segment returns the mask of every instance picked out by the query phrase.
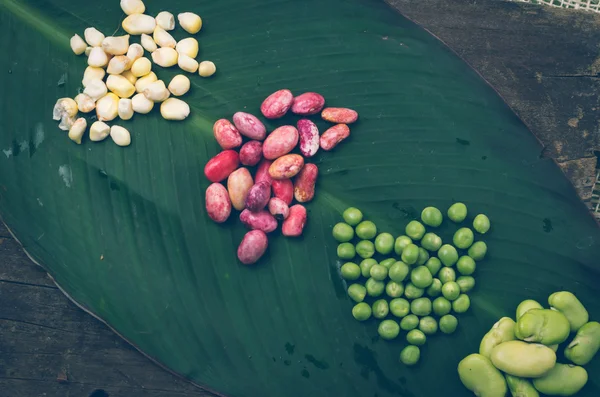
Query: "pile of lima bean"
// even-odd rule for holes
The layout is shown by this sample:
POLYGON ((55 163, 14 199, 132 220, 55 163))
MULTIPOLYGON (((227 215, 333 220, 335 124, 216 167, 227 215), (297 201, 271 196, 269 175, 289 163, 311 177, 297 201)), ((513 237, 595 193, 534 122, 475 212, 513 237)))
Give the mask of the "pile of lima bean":
MULTIPOLYGON (((406 339, 409 344, 400 352, 400 361, 406 365, 415 365, 420 359, 420 346, 424 345, 428 336, 435 334, 439 328, 442 333, 451 334, 456 330, 459 321, 452 313, 458 314, 466 312, 470 306, 470 300, 467 294, 476 284, 472 275, 475 271, 476 263, 484 259, 488 247, 484 241, 474 242, 475 235, 470 227, 461 227, 455 232, 451 244, 443 244, 441 237, 431 231, 427 231, 426 226, 433 229, 439 227, 443 220, 442 212, 434 207, 426 207, 421 214, 421 222, 414 220, 406 225, 405 234, 395 238, 389 233, 378 233, 377 227, 372 221, 364 220, 362 212, 356 208, 348 208, 343 213, 344 222, 337 223, 333 229, 333 236, 339 243, 336 253, 340 259, 350 261, 343 264, 340 269, 342 277, 349 282, 348 295, 356 304, 351 311, 356 320, 365 321, 372 317, 380 321, 378 331, 382 339, 389 340, 397 338, 402 330, 407 331, 406 339), (357 255, 362 259, 358 265, 355 259, 357 255), (377 253, 380 262, 372 257, 377 253)), ((455 203, 447 211, 448 218, 455 223, 463 223, 467 217, 467 206, 462 203, 455 203)), ((486 215, 480 214, 473 219, 472 226, 477 233, 484 234, 490 229, 490 221, 486 215)))
POLYGON ((543 308, 541 304, 533 300, 524 300, 516 309, 516 322, 510 317, 502 317, 483 338, 480 345, 479 354, 472 354, 463 359, 457 367, 462 384, 478 396, 487 397, 504 397, 509 389, 513 397, 538 397, 540 392, 546 395, 571 396, 579 392, 587 383, 588 375, 583 366, 589 363, 600 348, 600 323, 589 320, 588 312, 575 295, 567 291, 560 291, 549 296, 548 301, 550 309, 543 308), (556 352, 564 341, 564 357, 572 363, 557 363, 556 352), (577 333, 569 343, 568 339, 571 333, 577 333))

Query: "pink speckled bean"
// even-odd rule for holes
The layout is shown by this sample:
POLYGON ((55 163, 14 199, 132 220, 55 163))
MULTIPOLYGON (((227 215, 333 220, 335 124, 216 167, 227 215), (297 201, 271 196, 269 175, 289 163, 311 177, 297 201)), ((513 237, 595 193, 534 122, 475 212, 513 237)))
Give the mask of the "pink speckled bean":
POLYGON ((239 219, 247 227, 253 230, 261 230, 266 233, 269 233, 273 231, 277 228, 277 221, 273 215, 269 211, 263 210, 257 212, 253 212, 247 209, 246 209, 241 212, 239 219))
POLYGON ((227 178, 230 174, 238 168, 239 164, 239 156, 237 152, 233 150, 226 150, 221 152, 208 161, 204 169, 205 176, 212 182, 220 182, 227 178))
POLYGON ((231 213, 231 204, 227 190, 221 183, 212 183, 207 189, 205 195, 205 204, 208 215, 214 221, 218 223, 223 223, 228 219, 231 213))
POLYGON ((258 118, 251 114, 243 112, 238 112, 234 114, 233 119, 235 125, 241 134, 251 139, 257 140, 261 141, 265 139, 266 135, 266 128, 262 122, 258 118))
POLYGON ((288 179, 293 177, 298 174, 304 165, 304 160, 302 156, 295 154, 289 154, 279 158, 273 162, 269 168, 269 175, 275 180, 288 179))
POLYGON ((330 128, 323 133, 320 138, 320 145, 323 150, 328 151, 332 149, 343 140, 347 138, 350 134, 350 128, 345 124, 339 124, 330 128))
POLYGON ((301 204, 297 204, 289 208, 289 214, 287 219, 283 222, 282 227, 282 235, 290 237, 295 237, 300 236, 303 232, 307 217, 307 213, 305 208, 301 204))
POLYGON ((300 172, 295 179, 294 184, 294 196, 297 201, 301 203, 307 202, 312 200, 314 196, 315 192, 315 187, 318 174, 318 168, 315 164, 307 163, 300 172))
POLYGON ((242 167, 230 174, 227 181, 227 187, 232 205, 236 210, 240 211, 245 208, 245 202, 250 190, 254 184, 253 179, 248 169, 242 167))
POLYGON ((333 123, 342 124, 350 124, 355 122, 358 118, 358 113, 352 109, 344 108, 326 108, 321 112, 321 117, 325 120, 333 123))
POLYGON ((242 137, 237 129, 229 120, 225 119, 220 119, 215 122, 213 129, 214 136, 218 143, 224 150, 231 149, 238 147, 242 144, 242 137))
POLYGON ((297 122, 297 127, 299 134, 300 148, 300 152, 306 157, 310 157, 314 156, 317 152, 319 148, 319 132, 318 128, 315 123, 310 120, 306 119, 302 119, 297 122))
POLYGON ((261 106, 261 111, 264 116, 269 119, 275 119, 283 117, 287 112, 292 105, 294 98, 292 93, 287 89, 283 89, 278 91, 277 91, 266 98, 263 102, 261 106))
POLYGON ((325 100, 323 96, 317 93, 312 92, 308 92, 298 96, 294 98, 294 101, 291 110, 294 113, 300 115, 313 115, 318 113, 324 108, 325 100))
POLYGON ((262 148, 263 150, 263 155, 266 159, 273 160, 287 154, 292 151, 297 144, 299 139, 298 130, 292 126, 287 125, 279 127, 269 134, 264 143, 262 148))
POLYGON ((251 166, 255 166, 261 160, 262 156, 262 143, 258 141, 249 141, 242 146, 239 154, 240 158, 240 162, 244 165, 251 166))
POLYGON ((269 160, 267 160, 263 158, 259 163, 256 171, 255 178, 255 183, 261 182, 264 181, 270 184, 272 184, 273 180, 270 175, 269 173, 269 169, 273 162, 269 160))
POLYGON ((273 193, 273 196, 279 198, 285 202, 289 207, 294 197, 294 187, 291 179, 283 179, 281 180, 273 180, 271 185, 273 193))
POLYGON ((271 187, 268 182, 263 181, 256 183, 250 190, 247 196, 246 201, 246 207, 251 211, 257 212, 265 208, 271 196, 271 187))
POLYGON ((238 248, 237 253, 238 258, 243 264, 248 265, 256 263, 264 254, 268 247, 268 237, 262 230, 252 230, 245 235, 238 248))
POLYGON ((281 199, 276 197, 270 199, 268 206, 269 212, 278 220, 284 220, 288 218, 289 212, 289 208, 288 204, 281 199))

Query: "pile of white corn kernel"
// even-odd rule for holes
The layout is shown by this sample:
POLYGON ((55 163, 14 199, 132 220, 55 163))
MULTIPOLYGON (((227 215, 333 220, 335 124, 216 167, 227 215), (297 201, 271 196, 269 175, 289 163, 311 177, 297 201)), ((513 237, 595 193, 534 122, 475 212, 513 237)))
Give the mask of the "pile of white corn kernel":
MULTIPOLYGON (((175 29, 175 16, 164 10, 155 17, 144 14, 145 6, 142 0, 120 0, 120 6, 127 16, 121 24, 128 35, 114 37, 105 35, 93 27, 85 29, 84 40, 77 34, 70 39, 71 48, 76 55, 86 54, 89 67, 85 70, 82 83, 85 90, 74 98, 61 98, 56 102, 53 113, 54 120, 60 120, 59 128, 68 132, 69 139, 80 145, 87 128, 86 118, 78 117, 78 112, 89 113, 95 110, 97 119, 90 127, 89 137, 92 142, 102 141, 110 135, 113 141, 120 146, 128 146, 131 142, 131 135, 127 129, 117 125, 110 126, 105 123, 117 119, 130 120, 134 113, 147 114, 153 109, 155 103, 160 102, 160 110, 162 117, 168 120, 182 120, 188 117, 191 109, 185 101, 170 96, 180 97, 190 90, 190 79, 182 74, 176 75, 167 86, 152 70, 152 63, 166 68, 178 65, 184 72, 197 73, 203 77, 210 77, 217 71, 214 63, 207 60, 199 63, 195 60, 199 48, 198 41, 192 37, 185 38, 177 42, 168 31, 175 29), (130 35, 141 35, 141 44, 129 44, 130 35), (151 53, 152 62, 144 56, 144 50, 151 53)), ((189 11, 178 15, 179 24, 188 33, 197 34, 203 25, 200 16, 189 11)))

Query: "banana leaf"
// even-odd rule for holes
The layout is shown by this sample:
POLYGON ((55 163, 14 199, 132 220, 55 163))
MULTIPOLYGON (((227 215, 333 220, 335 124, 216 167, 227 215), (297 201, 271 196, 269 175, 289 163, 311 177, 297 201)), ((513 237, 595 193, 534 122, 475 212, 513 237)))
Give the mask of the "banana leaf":
MULTIPOLYGON (((74 144, 51 118, 56 98, 77 95, 86 61, 70 52, 69 37, 92 25, 107 34, 117 33, 123 16, 117 1, 0 0, 0 131, 0 214, 34 260, 41 264, 74 301, 107 324, 151 358, 196 383, 226 396, 420 396, 470 396, 455 372, 460 359, 478 349, 480 339, 500 316, 513 316, 518 302, 529 297, 544 303, 551 292, 567 289, 577 294, 595 320, 600 320, 600 233, 597 225, 553 160, 541 156, 542 146, 489 85, 443 44, 378 0, 146 1, 148 13, 193 11, 203 16, 199 58, 215 61, 219 70, 211 80, 192 75, 192 90, 186 97, 193 114, 183 122, 165 122, 157 110, 121 123, 132 132, 132 145, 123 149, 110 142, 74 144), (483 237, 489 247, 488 257, 478 266, 471 310, 460 316, 456 334, 430 336, 417 366, 408 368, 397 361, 405 338, 386 343, 377 337, 377 322, 359 323, 353 319, 330 230, 347 206, 357 206, 383 230, 396 235, 429 204, 444 209, 457 200, 469 204, 470 217, 485 212, 492 221, 492 230, 483 237), (219 151, 211 133, 214 121, 242 110, 257 114, 264 97, 280 88, 323 93, 329 105, 352 107, 361 115, 349 138, 330 153, 320 152, 313 160, 321 169, 315 199, 307 205, 308 221, 302 238, 291 239, 274 232, 267 255, 255 267, 244 267, 236 260, 236 247, 246 230, 235 217, 221 226, 210 221, 204 209, 204 163, 219 151)), ((590 380, 580 396, 600 396, 600 361, 598 357, 587 366, 590 380)), ((456 228, 444 222, 439 234, 448 241, 456 228)), ((160 78, 168 81, 178 70, 156 68, 160 78)), ((270 129, 297 121, 292 117, 266 123, 270 129)), ((173 33, 178 40, 188 35, 179 28, 173 33)))

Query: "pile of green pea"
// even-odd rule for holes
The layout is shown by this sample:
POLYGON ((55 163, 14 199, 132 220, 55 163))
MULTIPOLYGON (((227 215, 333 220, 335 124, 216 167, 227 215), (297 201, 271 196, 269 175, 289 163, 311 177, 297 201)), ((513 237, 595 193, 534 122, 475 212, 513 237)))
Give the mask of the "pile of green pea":
MULTIPOLYGON (((454 333, 458 325, 458 319, 453 315, 466 312, 470 306, 470 299, 467 293, 475 287, 475 280, 472 275, 475 271, 477 262, 483 260, 487 252, 487 244, 482 241, 475 241, 474 230, 482 235, 490 230, 490 221, 486 215, 480 214, 473 219, 472 228, 460 227, 454 234, 451 244, 443 244, 442 238, 425 227, 436 229, 443 223, 443 214, 438 208, 430 207, 423 209, 420 220, 410 221, 405 228, 405 234, 396 238, 388 232, 379 233, 376 224, 363 218, 363 214, 358 208, 350 207, 343 212, 343 221, 333 227, 332 236, 340 243, 337 248, 337 256, 342 260, 348 261, 341 266, 340 271, 343 278, 349 282, 348 296, 356 303, 351 312, 356 320, 365 321, 372 317, 380 321, 378 331, 382 339, 392 340, 398 337, 401 330, 407 331, 406 339, 409 344, 401 352, 400 361, 407 365, 415 365, 420 359, 420 346, 425 344, 428 337, 439 331, 446 334, 454 333), (382 259, 378 262, 375 255, 382 259)), ((464 223, 468 210, 464 203, 455 203, 447 210, 447 217, 454 223, 464 223)))

